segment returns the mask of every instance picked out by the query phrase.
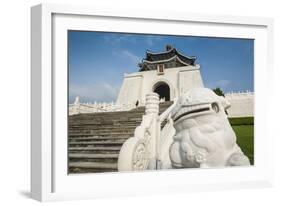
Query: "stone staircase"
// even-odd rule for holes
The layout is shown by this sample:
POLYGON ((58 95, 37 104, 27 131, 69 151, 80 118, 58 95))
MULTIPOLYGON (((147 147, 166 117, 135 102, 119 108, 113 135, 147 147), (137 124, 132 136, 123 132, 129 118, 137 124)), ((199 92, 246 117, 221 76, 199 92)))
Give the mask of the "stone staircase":
MULTIPOLYGON (((135 129, 141 123, 142 117, 145 111, 145 107, 137 107, 139 108, 128 111, 115 112, 97 113, 81 114, 69 116, 68 124, 68 173, 84 173, 107 172, 112 172, 117 171, 117 163, 118 157, 122 144, 130 137, 132 137, 135 129)), ((159 112, 160 114, 168 108, 173 102, 168 102, 160 103, 159 112)))

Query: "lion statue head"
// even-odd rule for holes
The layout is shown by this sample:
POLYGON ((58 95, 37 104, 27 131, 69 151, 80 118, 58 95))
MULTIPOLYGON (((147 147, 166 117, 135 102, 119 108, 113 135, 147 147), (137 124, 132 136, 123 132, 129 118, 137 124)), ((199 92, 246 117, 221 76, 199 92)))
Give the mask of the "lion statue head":
POLYGON ((226 109, 230 107, 230 105, 224 97, 216 95, 211 89, 205 88, 195 88, 189 90, 179 98, 177 103, 171 114, 176 132, 169 150, 169 154, 171 162, 173 168, 187 168, 210 167, 250 165, 249 160, 244 154, 236 142, 236 136, 227 118, 226 109))

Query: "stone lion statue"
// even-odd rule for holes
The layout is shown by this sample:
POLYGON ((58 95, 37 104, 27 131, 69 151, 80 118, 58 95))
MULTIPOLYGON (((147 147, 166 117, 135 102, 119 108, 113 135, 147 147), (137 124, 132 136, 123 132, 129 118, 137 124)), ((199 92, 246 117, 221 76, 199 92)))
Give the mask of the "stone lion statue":
POLYGON ((236 142, 236 136, 229 122, 225 111, 231 105, 224 99, 226 98, 217 95, 211 90, 207 88, 196 88, 190 90, 180 97, 175 107, 172 112, 172 117, 176 131, 174 138, 169 150, 169 154, 172 168, 203 168, 229 166, 235 166, 250 165, 248 157, 244 155, 242 151, 236 142))

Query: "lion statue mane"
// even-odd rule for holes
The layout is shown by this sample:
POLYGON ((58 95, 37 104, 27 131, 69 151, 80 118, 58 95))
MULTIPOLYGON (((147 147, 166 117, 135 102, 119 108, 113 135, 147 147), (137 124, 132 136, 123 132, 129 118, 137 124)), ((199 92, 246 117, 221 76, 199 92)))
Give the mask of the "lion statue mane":
POLYGON ((224 97, 216 95, 211 89, 205 88, 195 88, 188 91, 178 99, 177 103, 171 114, 176 132, 169 150, 169 154, 172 168, 203 168, 229 166, 237 166, 250 165, 249 159, 244 154, 236 142, 236 136, 227 118, 226 109, 230 107, 230 105, 224 97))

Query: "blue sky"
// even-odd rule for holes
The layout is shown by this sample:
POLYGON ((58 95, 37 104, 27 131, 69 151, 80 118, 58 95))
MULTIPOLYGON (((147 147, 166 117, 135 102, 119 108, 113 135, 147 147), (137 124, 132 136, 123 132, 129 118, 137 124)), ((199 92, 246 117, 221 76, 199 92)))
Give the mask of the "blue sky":
POLYGON ((213 88, 220 87, 224 92, 237 91, 254 90, 253 75, 254 77, 254 41, 247 39, 214 38, 204 37, 178 36, 114 33, 98 32, 69 31, 68 39, 69 53, 69 101, 73 103, 75 96, 80 96, 82 102, 108 102, 115 101, 122 83, 124 73, 130 73, 138 71, 139 67, 137 65, 145 56, 145 50, 156 52, 164 51, 167 44, 174 46, 179 51, 185 55, 197 57, 196 63, 201 65, 201 73, 205 87, 213 88))

